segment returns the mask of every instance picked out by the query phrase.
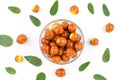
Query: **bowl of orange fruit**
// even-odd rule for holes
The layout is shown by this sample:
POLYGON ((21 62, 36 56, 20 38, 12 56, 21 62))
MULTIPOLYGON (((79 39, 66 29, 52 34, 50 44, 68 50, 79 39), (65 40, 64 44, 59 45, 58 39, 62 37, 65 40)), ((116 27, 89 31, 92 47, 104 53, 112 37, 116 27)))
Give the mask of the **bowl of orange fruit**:
POLYGON ((40 34, 39 42, 40 48, 40 49, 42 53, 50 62, 58 64, 66 64, 70 63, 74 61, 79 57, 83 50, 84 46, 84 38, 83 33, 81 29, 78 25, 71 21, 66 19, 56 19, 58 20, 54 20, 50 22, 45 26, 40 34))

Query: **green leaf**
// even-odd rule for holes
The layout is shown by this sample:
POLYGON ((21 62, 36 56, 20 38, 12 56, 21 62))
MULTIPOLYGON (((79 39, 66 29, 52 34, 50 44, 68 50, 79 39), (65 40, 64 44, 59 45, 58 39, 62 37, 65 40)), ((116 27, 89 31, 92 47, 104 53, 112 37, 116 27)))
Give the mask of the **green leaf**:
POLYGON ((58 9, 58 0, 56 0, 52 6, 50 10, 50 14, 53 16, 57 13, 58 9))
POLYGON ((40 66, 42 63, 41 59, 37 58, 39 57, 33 56, 25 56, 24 58, 30 63, 35 66, 40 66))
POLYGON ((8 9, 12 12, 16 14, 19 14, 21 12, 20 8, 13 6, 9 6, 8 9))
POLYGON ((28 16, 30 17, 30 19, 34 25, 38 27, 39 26, 41 25, 41 21, 39 19, 32 15, 28 16))
POLYGON ((46 77, 45 73, 41 72, 38 74, 37 73, 36 80, 45 80, 46 78, 46 77))
POLYGON ((106 5, 104 4, 103 3, 103 7, 102 7, 104 15, 107 16, 111 15, 110 14, 110 13, 106 5))
POLYGON ((92 3, 89 3, 88 5, 88 9, 91 14, 94 14, 94 7, 92 3))
POLYGON ((90 63, 90 61, 84 63, 79 67, 79 71, 83 71, 87 68, 90 63))
POLYGON ((105 77, 99 74, 96 74, 92 77, 96 80, 107 80, 105 77))
POLYGON ((0 35, 0 45, 5 46, 3 47, 8 47, 12 45, 13 44, 13 40, 10 36, 6 35, 0 35))
POLYGON ((6 67, 5 70, 10 74, 16 74, 16 70, 14 68, 10 67, 6 67))
POLYGON ((106 48, 102 57, 103 62, 108 62, 110 59, 110 52, 109 48, 106 48))

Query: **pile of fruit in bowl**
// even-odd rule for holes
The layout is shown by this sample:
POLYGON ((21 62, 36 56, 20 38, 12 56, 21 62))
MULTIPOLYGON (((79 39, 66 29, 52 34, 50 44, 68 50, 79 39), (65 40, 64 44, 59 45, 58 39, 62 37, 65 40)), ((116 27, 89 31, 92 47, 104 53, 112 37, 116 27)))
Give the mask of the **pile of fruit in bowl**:
POLYGON ((77 25, 73 22, 69 20, 63 19, 59 19, 55 20, 47 24, 42 31, 40 35, 40 48, 43 55, 50 61, 57 64, 65 64, 70 63, 76 60, 80 55, 83 49, 84 45, 84 37, 82 31, 78 25, 77 25))

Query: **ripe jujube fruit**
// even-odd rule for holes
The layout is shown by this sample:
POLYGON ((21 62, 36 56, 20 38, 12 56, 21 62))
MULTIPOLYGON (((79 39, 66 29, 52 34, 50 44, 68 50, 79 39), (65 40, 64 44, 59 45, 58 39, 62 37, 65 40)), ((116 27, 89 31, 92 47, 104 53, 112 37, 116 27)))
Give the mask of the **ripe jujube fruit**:
POLYGON ((73 48, 74 44, 74 42, 70 40, 67 40, 67 44, 66 48, 70 48, 68 47, 73 48))
POLYGON ((66 21, 64 21, 63 20, 62 25, 64 28, 65 29, 67 29, 69 25, 70 24, 66 21))
POLYGON ((97 46, 99 42, 100 41, 96 38, 91 38, 90 40, 90 44, 94 46, 97 46))
POLYGON ((66 73, 64 68, 60 68, 55 71, 56 76, 60 77, 64 77, 66 73))
POLYGON ((74 42, 81 40, 81 36, 77 33, 71 33, 69 37, 70 40, 74 42))
POLYGON ((79 8, 75 5, 74 5, 70 7, 70 11, 72 14, 77 15, 79 11, 79 8))
POLYGON ((23 57, 20 55, 16 55, 15 57, 15 61, 18 62, 22 62, 23 61, 23 57))
POLYGON ((25 34, 22 34, 18 35, 18 36, 16 40, 17 43, 22 44, 26 42, 27 40, 27 36, 25 34))
POLYGON ((62 47, 66 46, 67 42, 67 39, 64 37, 58 37, 56 41, 56 44, 61 47, 62 47))
POLYGON ((62 58, 63 62, 68 62, 70 58, 65 55, 62 55, 62 58))
POLYGON ((53 63, 55 63, 59 64, 61 61, 61 57, 56 55, 57 56, 52 56, 52 58, 51 58, 53 63))
POLYGON ((112 32, 114 28, 114 25, 112 23, 108 23, 105 28, 106 28, 106 32, 112 32))
POLYGON ((56 46, 56 43, 52 41, 51 43, 50 41, 50 46, 56 46))
POLYGON ((37 4, 33 6, 32 11, 36 13, 39 12, 39 4, 38 6, 37 4))
POLYGON ((63 34, 64 33, 64 29, 63 26, 59 25, 55 27, 54 28, 53 30, 55 34, 63 34))
POLYGON ((68 27, 68 31, 72 33, 76 31, 76 25, 74 24, 70 24, 68 27))
POLYGON ((71 34, 67 31, 65 31, 61 36, 66 38, 66 40, 69 36, 71 34))
POLYGON ((43 37, 41 40, 41 43, 44 44, 49 44, 49 40, 48 40, 43 37))
POLYGON ((50 50, 50 46, 46 44, 42 44, 41 49, 43 53, 48 54, 49 54, 50 50))
POLYGON ((50 49, 50 53, 52 56, 58 54, 59 50, 57 46, 52 46, 50 49))
POLYGON ((45 32, 45 39, 50 40, 52 40, 53 39, 55 35, 53 31, 52 30, 51 31, 49 27, 45 32))
POLYGON ((58 54, 59 56, 63 55, 64 51, 64 48, 59 48, 59 53, 58 54))
POLYGON ((67 48, 65 52, 65 55, 70 58, 72 58, 76 57, 77 54, 73 48, 67 48))
POLYGON ((82 49, 83 47, 83 46, 82 42, 78 41, 76 43, 75 41, 74 48, 77 52, 78 51, 82 49))

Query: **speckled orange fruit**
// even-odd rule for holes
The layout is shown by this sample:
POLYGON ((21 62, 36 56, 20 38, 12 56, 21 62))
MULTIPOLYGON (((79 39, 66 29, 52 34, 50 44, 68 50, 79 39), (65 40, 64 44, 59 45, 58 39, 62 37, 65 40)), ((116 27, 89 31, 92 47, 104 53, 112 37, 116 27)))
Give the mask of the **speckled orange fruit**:
POLYGON ((114 25, 111 23, 109 23, 107 24, 105 30, 106 28, 106 32, 112 32, 114 29, 114 25))
POLYGON ((18 62, 22 62, 23 61, 23 57, 19 55, 15 56, 15 61, 18 62))
POLYGON ((16 41, 17 43, 22 44, 26 42, 27 40, 27 36, 25 34, 21 34, 17 37, 16 41))
POLYGON ((79 10, 79 8, 75 5, 74 5, 70 7, 70 12, 75 15, 78 14, 79 10))
POLYGON ((55 73, 56 75, 56 76, 60 77, 64 77, 65 75, 65 69, 64 68, 61 68, 57 69, 55 73))
POLYGON ((38 6, 37 4, 33 6, 32 11, 36 13, 39 12, 39 4, 38 6))
POLYGON ((100 41, 96 38, 91 38, 90 40, 90 44, 94 46, 97 46, 99 42, 100 41))

